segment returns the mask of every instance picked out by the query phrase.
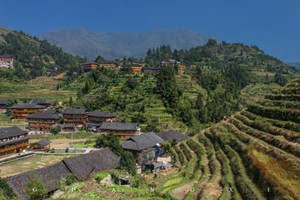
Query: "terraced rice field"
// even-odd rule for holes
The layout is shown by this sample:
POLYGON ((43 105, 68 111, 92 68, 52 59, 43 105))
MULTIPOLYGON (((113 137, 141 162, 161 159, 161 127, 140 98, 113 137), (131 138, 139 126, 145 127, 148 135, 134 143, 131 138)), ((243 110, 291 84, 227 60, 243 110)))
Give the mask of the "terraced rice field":
POLYGON ((268 95, 256 103, 249 106, 247 110, 241 112, 236 114, 226 121, 223 121, 208 129, 204 130, 185 141, 174 146, 173 157, 176 161, 175 165, 179 168, 179 172, 169 178, 161 188, 160 192, 171 196, 175 199, 188 200, 204 199, 211 200, 218 199, 222 200, 233 199, 248 199, 252 200, 269 199, 282 199, 291 200, 300 198, 300 110, 299 106, 300 88, 300 80, 295 80, 273 95, 268 95))

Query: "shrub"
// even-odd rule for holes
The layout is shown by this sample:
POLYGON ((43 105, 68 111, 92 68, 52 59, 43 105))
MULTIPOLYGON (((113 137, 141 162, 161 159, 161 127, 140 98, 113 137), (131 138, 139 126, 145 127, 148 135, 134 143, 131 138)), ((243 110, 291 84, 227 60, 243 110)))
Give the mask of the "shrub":
POLYGON ((29 200, 42 200, 46 198, 48 192, 44 186, 41 180, 38 179, 33 176, 29 176, 28 179, 28 183, 27 183, 25 191, 27 196, 29 200))
POLYGON ((1 196, 5 198, 3 199, 10 199, 14 197, 15 195, 12 189, 13 188, 10 188, 8 184, 6 179, 0 178, 0 194, 2 193, 2 196, 1 194, 0 197, 1 200, 1 196))
POLYGON ((60 127, 58 126, 54 126, 52 127, 51 128, 51 133, 55 135, 60 132, 60 127))
POLYGON ((119 166, 119 168, 125 170, 132 175, 135 175, 137 170, 136 165, 136 161, 132 153, 131 153, 127 151, 123 151, 121 155, 119 166))

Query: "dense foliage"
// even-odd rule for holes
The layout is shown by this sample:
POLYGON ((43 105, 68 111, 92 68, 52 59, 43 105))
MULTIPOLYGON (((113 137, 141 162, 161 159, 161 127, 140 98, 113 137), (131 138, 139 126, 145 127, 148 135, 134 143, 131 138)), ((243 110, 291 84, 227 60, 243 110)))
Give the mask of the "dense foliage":
POLYGON ((0 29, 0 38, 3 40, 0 40, 0 55, 5 54, 9 54, 14 56, 14 69, 1 69, 0 76, 5 78, 12 79, 13 77, 17 77, 21 79, 30 79, 34 78, 38 76, 50 74, 59 74, 57 73, 68 71, 69 75, 73 74, 73 72, 81 72, 80 64, 85 61, 85 60, 77 56, 73 56, 69 54, 64 52, 62 49, 50 44, 46 41, 41 41, 37 38, 29 35, 21 31, 9 31, 0 29))
POLYGON ((0 178, 0 200, 3 196, 4 199, 13 199, 11 198, 15 197, 15 195, 12 189, 8 184, 6 179, 2 178, 0 178))

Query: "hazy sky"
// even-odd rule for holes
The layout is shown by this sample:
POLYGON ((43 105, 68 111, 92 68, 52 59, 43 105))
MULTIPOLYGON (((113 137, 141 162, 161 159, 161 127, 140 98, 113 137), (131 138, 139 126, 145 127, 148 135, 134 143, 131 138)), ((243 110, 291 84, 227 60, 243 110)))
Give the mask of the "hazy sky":
POLYGON ((300 61, 300 0, 180 0, 108 0, 104 1, 100 0, 0 0, 0 23, 14 29, 21 30, 36 35, 55 29, 67 28, 84 27, 94 29, 105 32, 112 32, 117 31, 122 32, 135 31, 140 32, 149 31, 160 28, 173 29, 182 28, 196 31, 206 35, 230 42, 240 42, 248 44, 255 44, 269 54, 285 61, 300 61))

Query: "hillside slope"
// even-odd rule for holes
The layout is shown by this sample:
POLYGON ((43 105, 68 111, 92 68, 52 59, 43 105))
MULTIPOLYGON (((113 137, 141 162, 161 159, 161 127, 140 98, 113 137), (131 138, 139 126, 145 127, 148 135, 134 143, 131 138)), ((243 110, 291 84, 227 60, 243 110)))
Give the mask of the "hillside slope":
MULTIPOLYGON (((15 71, 12 72, 19 77, 24 79, 33 78, 50 73, 56 74, 68 70, 71 72, 80 71, 80 64, 85 60, 79 57, 70 55, 71 54, 66 53, 61 49, 48 43, 47 41, 42 41, 35 37, 33 37, 21 31, 16 31, 0 28, 0 55, 5 54, 9 54, 14 56, 14 63, 15 71)), ((0 75, 12 76, 10 72, 4 72, 0 75)), ((11 77, 8 78, 12 79, 11 77)))
POLYGON ((173 154, 177 164, 180 168, 180 173, 170 177, 161 189, 161 193, 167 193, 173 195, 175 199, 263 199, 288 200, 297 199, 300 195, 300 108, 299 102, 300 88, 300 79, 293 81, 273 95, 268 95, 257 103, 249 106, 247 110, 234 115, 228 121, 223 121, 208 129, 201 131, 186 141, 175 146, 173 154), (177 196, 178 190, 182 191, 183 195, 177 196), (179 177, 181 181, 175 182, 179 177), (190 160, 187 164, 186 160, 190 160), (173 183, 172 185, 166 183, 173 183), (183 188, 187 190, 180 190, 183 188))
POLYGON ((181 29, 175 30, 160 29, 153 31, 140 33, 136 32, 122 32, 104 33, 99 31, 83 28, 77 28, 75 29, 64 29, 52 31, 39 35, 38 38, 46 40, 53 44, 63 48, 66 51, 75 55, 85 56, 89 59, 93 59, 99 54, 108 59, 123 58, 124 56, 129 57, 143 57, 149 48, 158 47, 162 45, 169 45, 174 49, 187 49, 196 46, 205 44, 209 38, 196 32, 181 29))

